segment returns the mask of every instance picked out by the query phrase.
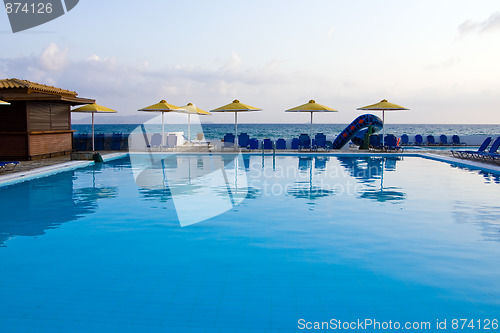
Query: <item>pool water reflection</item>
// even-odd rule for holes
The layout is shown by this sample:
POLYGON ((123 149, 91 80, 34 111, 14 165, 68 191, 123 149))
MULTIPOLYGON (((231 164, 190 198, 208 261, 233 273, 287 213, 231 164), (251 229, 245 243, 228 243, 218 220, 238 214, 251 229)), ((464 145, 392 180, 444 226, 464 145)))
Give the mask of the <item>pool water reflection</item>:
MULTIPOLYGON (((397 321, 430 321, 458 318, 495 319, 500 312, 500 196, 498 176, 415 157, 395 158, 371 157, 325 156, 307 154, 303 156, 278 156, 244 155, 239 161, 218 155, 186 155, 168 156, 149 166, 145 176, 162 180, 147 188, 143 177, 138 183, 130 160, 124 159, 1 188, 0 203, 4 218, 0 222, 0 321, 5 332, 50 332, 131 331, 286 332, 298 330, 298 320, 327 321, 334 318, 344 321, 366 318, 397 321), (231 208, 196 224, 181 227, 174 196, 195 198, 209 192, 212 199, 232 197, 231 208), (224 169, 223 184, 206 181, 217 167, 224 169)), ((189 208, 202 217, 203 210, 194 198, 189 208)))

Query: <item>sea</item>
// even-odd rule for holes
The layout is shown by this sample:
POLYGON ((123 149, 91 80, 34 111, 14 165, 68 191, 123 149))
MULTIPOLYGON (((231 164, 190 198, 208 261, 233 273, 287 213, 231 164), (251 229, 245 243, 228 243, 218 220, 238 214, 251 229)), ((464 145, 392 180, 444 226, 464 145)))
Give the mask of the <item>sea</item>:
MULTIPOLYGON (((399 136, 406 134, 410 136, 419 134, 424 135, 440 135, 442 134, 450 136, 456 134, 460 136, 471 135, 485 135, 500 136, 500 124, 481 124, 479 125, 455 124, 387 124, 385 130, 386 135, 390 133, 399 136)), ((302 133, 310 134, 310 124, 238 124, 238 133, 247 133, 250 137, 260 139, 268 138, 274 140, 281 138, 288 139, 297 137, 302 133)), ((221 139, 227 133, 234 133, 235 129, 234 124, 211 124, 191 127, 191 139, 196 139, 196 133, 203 131, 205 138, 211 140, 221 139)), ((141 124, 95 124, 95 133, 120 133, 127 135, 138 129, 141 124)), ((313 129, 313 133, 320 133, 338 135, 348 124, 314 124, 313 129)), ((177 124, 165 124, 165 132, 181 132, 188 133, 188 129, 187 125, 177 124)), ((91 125, 74 124, 72 127, 77 133, 91 133, 91 125)), ((149 133, 161 133, 162 129, 160 124, 147 124, 145 130, 149 133)))

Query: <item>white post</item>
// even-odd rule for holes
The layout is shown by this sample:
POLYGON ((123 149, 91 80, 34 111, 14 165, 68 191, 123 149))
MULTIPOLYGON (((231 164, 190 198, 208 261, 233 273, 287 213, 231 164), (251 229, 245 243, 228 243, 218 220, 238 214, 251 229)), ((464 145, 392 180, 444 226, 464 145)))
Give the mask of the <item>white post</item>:
POLYGON ((237 124, 238 126, 237 116, 238 112, 236 110, 235 113, 235 133, 234 148, 235 152, 238 148, 238 129, 237 124))
POLYGON ((165 144, 165 138, 164 123, 164 111, 162 111, 162 133, 161 146, 164 146, 165 144))
POLYGON ((95 149, 95 143, 94 126, 94 112, 92 112, 92 150, 94 153, 95 149))
POLYGON ((190 113, 188 113, 188 140, 189 144, 191 142, 190 129, 190 113))
POLYGON ((382 149, 384 148, 384 144, 385 130, 385 110, 381 110, 383 111, 383 129, 382 144, 382 149))
POLYGON ((312 141, 313 135, 312 137, 313 131, 313 113, 312 111, 310 112, 311 114, 310 132, 310 144, 312 150, 312 141))

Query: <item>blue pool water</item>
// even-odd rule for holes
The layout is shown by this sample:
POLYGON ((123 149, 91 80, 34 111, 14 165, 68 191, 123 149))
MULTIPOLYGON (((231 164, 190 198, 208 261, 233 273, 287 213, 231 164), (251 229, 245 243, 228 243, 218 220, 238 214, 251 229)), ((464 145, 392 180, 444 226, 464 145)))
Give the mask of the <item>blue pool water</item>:
POLYGON ((432 329, 419 331, 435 332, 436 321, 447 321, 447 330, 452 331, 452 320, 462 318, 475 319, 476 328, 500 316, 500 176, 417 157, 395 158, 303 155, 299 156, 245 156, 238 162, 222 161, 226 170, 224 182, 207 182, 204 176, 224 159, 218 155, 171 155, 146 170, 148 155, 110 162, 0 188, 0 332, 299 332, 300 323, 373 319, 380 322, 430 322, 432 329), (215 202, 228 193, 233 193, 229 210, 203 221, 203 213, 211 211, 206 196, 215 202), (201 221, 181 227, 182 221, 190 211, 201 221), (193 198, 191 206, 180 206, 185 198, 193 198))

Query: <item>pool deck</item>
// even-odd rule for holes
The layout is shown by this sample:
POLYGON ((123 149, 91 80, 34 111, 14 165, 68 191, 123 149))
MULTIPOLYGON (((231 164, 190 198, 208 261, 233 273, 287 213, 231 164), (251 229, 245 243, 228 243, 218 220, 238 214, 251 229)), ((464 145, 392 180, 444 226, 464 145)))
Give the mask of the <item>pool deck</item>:
MULTIPOLYGON (((366 156, 415 156, 453 164, 476 170, 481 170, 497 174, 500 174, 500 165, 495 163, 491 163, 474 160, 461 159, 453 157, 449 150, 417 151, 390 152, 370 151, 362 151, 349 149, 332 152, 326 152, 284 151, 276 151, 275 155, 304 154, 315 154, 333 156, 353 155, 366 156)), ((63 156, 43 159, 32 161, 21 161, 13 171, 5 171, 0 174, 0 186, 9 185, 31 179, 43 177, 52 174, 68 170, 76 169, 82 167, 93 165, 95 161, 87 161, 71 160, 71 156, 63 156)), ((103 158, 104 162, 120 158, 128 155, 128 152, 100 152, 103 158)), ((227 151, 228 152, 196 152, 198 154, 216 154, 235 153, 227 151)), ((142 152, 142 153, 163 154, 169 154, 169 152, 142 152)), ((254 155, 263 154, 259 151, 245 152, 254 155)), ((273 155, 273 150, 265 151, 265 155, 273 155)), ((170 152, 171 153, 191 154, 195 152, 170 152)))
MULTIPOLYGON (((71 160, 71 156, 68 155, 62 156, 36 160, 32 161, 20 161, 13 171, 5 171, 0 174, 0 186, 9 185, 27 180, 41 177, 60 172, 79 168, 94 164, 94 161, 71 160)), ((104 162, 108 161, 126 156, 129 153, 101 152, 104 162)))

